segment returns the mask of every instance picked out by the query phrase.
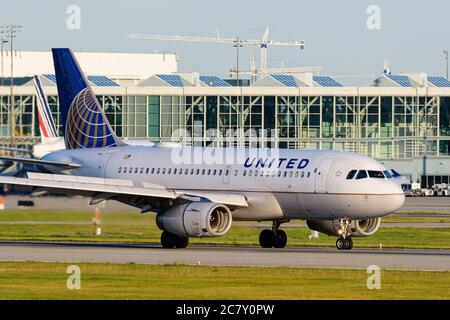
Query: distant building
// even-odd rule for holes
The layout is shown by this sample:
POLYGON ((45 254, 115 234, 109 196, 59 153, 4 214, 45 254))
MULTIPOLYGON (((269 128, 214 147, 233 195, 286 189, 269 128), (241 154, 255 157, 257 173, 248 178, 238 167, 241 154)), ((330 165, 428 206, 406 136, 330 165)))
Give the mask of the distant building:
MULTIPOLYGON (((184 130, 184 136, 176 138, 186 145, 219 146, 228 145, 227 132, 238 132, 238 136, 232 141, 232 146, 242 147, 249 146, 309 149, 336 149, 369 155, 427 187, 435 183, 448 183, 450 175, 450 82, 443 77, 420 74, 394 74, 382 75, 358 86, 347 86, 331 76, 304 73, 300 75, 282 74, 269 75, 248 86, 234 86, 230 82, 213 75, 201 75, 197 73, 176 73, 176 55, 149 55, 147 62, 137 61, 137 56, 122 54, 132 60, 120 63, 107 59, 108 54, 93 54, 86 62, 80 57, 80 62, 111 123, 119 136, 147 139, 154 141, 172 141, 174 132, 178 129, 184 130), (213 128, 221 138, 211 142, 208 131, 213 128)), ((17 144, 27 145, 34 143, 39 139, 36 122, 34 86, 27 80, 27 68, 17 75, 25 79, 15 87, 15 140, 17 144)), ((32 66, 32 60, 28 60, 29 70, 28 76, 39 73, 57 124, 59 120, 57 94, 51 63, 42 70, 32 66)), ((0 87, 0 142, 7 145, 10 141, 8 87, 0 87)))
MULTIPOLYGON (((109 53, 87 52, 76 52, 75 55, 79 63, 87 75, 104 75, 123 86, 134 85, 139 81, 147 78, 155 74, 166 73, 172 73, 177 71, 177 55, 173 53, 109 53)), ((54 74, 54 70, 52 56, 51 52, 29 51, 18 51, 13 53, 14 59, 14 77, 21 78, 42 74, 54 74)), ((10 59, 9 52, 5 51, 3 57, 3 73, 0 77, 4 77, 8 78, 10 75, 10 59)), ((5 81, 10 81, 6 78, 5 81)))

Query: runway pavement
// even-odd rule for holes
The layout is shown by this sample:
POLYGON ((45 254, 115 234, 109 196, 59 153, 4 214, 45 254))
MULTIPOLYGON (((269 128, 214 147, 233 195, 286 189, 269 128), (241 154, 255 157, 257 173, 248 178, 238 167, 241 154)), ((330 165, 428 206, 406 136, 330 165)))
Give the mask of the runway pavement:
POLYGON ((185 249, 163 249, 155 245, 103 243, 62 243, 40 242, 0 242, 0 261, 32 261, 55 262, 98 262, 121 263, 154 264, 172 264, 177 263, 195 265, 241 266, 292 267, 338 268, 365 269, 372 264, 386 269, 450 271, 450 251, 426 250, 390 250, 368 249, 354 249, 350 251, 339 251, 327 248, 302 248, 264 249, 256 247, 218 246, 191 246, 185 249))
MULTIPOLYGON (((18 209, 51 210, 61 210, 61 201, 64 201, 65 207, 84 211, 89 211, 94 209, 89 204, 90 198, 76 197, 67 198, 59 197, 32 197, 25 195, 5 195, 5 209, 9 209, 14 210, 18 209), (34 206, 30 207, 24 207, 18 204, 20 200, 26 200, 33 201, 34 206)), ((450 197, 407 197, 404 206, 397 211, 402 212, 429 212, 445 214, 450 214, 450 197)), ((115 201, 108 201, 98 206, 105 212, 138 212, 139 210, 115 201)))
POLYGON ((430 213, 431 212, 435 213, 450 214, 450 197, 407 197, 404 206, 397 211, 402 212, 408 212, 412 213, 417 212, 426 212, 430 213))

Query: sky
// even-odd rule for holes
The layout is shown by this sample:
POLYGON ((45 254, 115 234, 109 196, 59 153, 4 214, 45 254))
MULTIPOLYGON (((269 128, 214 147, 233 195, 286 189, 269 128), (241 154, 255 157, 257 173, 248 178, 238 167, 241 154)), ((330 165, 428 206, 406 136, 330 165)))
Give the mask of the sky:
MULTIPOLYGON (((261 39, 265 28, 270 27, 269 39, 282 41, 305 40, 305 50, 294 47, 268 47, 269 67, 323 66, 325 73, 335 75, 365 75, 380 74, 383 70, 383 59, 388 57, 392 73, 409 72, 424 72, 443 75, 445 71, 443 49, 450 49, 450 1, 434 0, 369 0, 318 0, 310 1, 288 0, 191 0, 128 0, 119 2, 102 0, 86 1, 46 0, 34 1, 16 0, 2 3, 0 13, 0 25, 13 23, 24 26, 16 40, 16 49, 46 51, 53 47, 69 47, 77 51, 124 52, 177 52, 179 56, 179 71, 184 72, 194 71, 206 74, 226 75, 229 68, 234 68, 236 64, 236 51, 231 45, 139 40, 126 38, 129 33, 212 36, 219 30, 221 37, 261 39), (66 12, 74 6, 79 9, 79 15, 66 12)), ((240 54, 240 68, 248 70, 252 54, 259 63, 259 47, 243 47, 240 54)))

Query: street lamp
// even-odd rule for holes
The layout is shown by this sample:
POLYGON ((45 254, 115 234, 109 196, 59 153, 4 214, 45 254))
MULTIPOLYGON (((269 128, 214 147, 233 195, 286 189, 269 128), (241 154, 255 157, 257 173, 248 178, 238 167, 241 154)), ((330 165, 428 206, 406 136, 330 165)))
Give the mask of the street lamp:
MULTIPOLYGON (((10 126, 10 137, 11 139, 10 146, 14 148, 15 143, 14 139, 15 127, 14 104, 13 85, 14 87, 14 64, 13 53, 14 45, 13 47, 14 38, 16 38, 16 34, 22 30, 22 26, 9 24, 10 25, 4 25, 0 26, 0 34, 3 36, 0 38, 4 39, 8 39, 10 46, 10 101, 9 105, 10 109, 9 108, 10 126)), ((3 66, 3 60, 2 62, 2 68, 3 66)), ((2 41, 3 46, 3 40, 2 41)))
POLYGON ((5 44, 9 42, 6 38, 2 37, 0 38, 1 54, 1 81, 0 85, 3 86, 4 76, 4 66, 3 62, 4 50, 4 44, 5 44))
POLYGON ((443 51, 444 55, 444 60, 446 64, 446 77, 447 81, 449 79, 448 75, 449 71, 448 62, 448 50, 446 49, 443 51))
POLYGON ((239 86, 239 48, 243 47, 242 42, 238 37, 235 41, 235 44, 233 45, 236 49, 236 76, 237 86, 239 86))

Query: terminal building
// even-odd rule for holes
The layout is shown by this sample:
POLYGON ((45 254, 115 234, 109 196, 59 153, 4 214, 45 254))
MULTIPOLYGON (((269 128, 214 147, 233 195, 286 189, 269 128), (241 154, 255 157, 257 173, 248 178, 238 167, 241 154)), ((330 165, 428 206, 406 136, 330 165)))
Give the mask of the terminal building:
MULTIPOLYGON (((77 57, 118 136, 159 141, 177 141, 187 145, 286 148, 340 150, 364 154, 379 160, 388 168, 392 168, 427 188, 436 183, 448 183, 450 175, 450 82, 443 77, 424 74, 383 74, 359 86, 347 86, 331 76, 308 73, 267 75, 251 84, 242 86, 216 76, 177 72, 177 55, 172 53, 148 54, 125 54, 79 53, 77 57)), ((50 53, 31 53, 27 55, 38 55, 41 62, 35 64, 37 58, 17 59, 18 70, 13 81, 14 111, 10 107, 11 94, 10 80, 7 76, 0 79, 0 141, 1 145, 29 146, 39 141, 36 108, 36 96, 32 76, 39 74, 56 122, 60 126, 57 92, 50 53), (11 129, 11 113, 14 117, 14 129, 11 129)))

